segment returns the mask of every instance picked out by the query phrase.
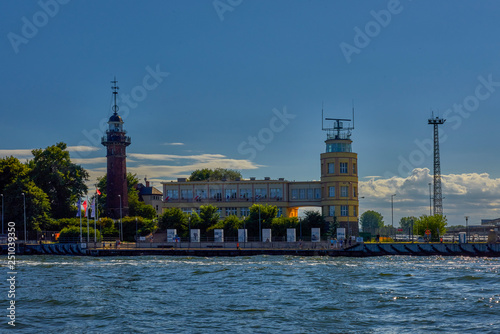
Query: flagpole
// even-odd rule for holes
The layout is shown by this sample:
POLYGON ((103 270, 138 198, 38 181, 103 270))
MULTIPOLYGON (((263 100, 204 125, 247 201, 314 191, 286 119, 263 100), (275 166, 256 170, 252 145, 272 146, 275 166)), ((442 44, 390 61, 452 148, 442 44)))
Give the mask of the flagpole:
POLYGON ((96 224, 97 218, 95 217, 97 217, 95 212, 94 211, 96 211, 96 199, 97 195, 95 195, 93 200, 94 202, 93 212, 94 212, 94 243, 97 243, 97 236, 96 232, 97 234, 96 224))
POLYGON ((83 241, 82 229, 82 225, 81 208, 81 199, 80 197, 77 203, 78 207, 78 212, 80 219, 80 243, 84 242, 83 241))
POLYGON ((87 209, 89 205, 88 204, 88 196, 86 197, 87 205, 86 209, 85 212, 86 210, 87 222, 87 244, 89 243, 90 239, 89 231, 89 227, 88 210, 87 209))

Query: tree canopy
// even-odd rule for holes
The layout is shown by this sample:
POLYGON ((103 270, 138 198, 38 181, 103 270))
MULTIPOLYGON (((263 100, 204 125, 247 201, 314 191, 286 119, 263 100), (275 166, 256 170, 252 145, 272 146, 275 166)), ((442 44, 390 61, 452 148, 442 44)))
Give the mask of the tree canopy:
POLYGON ((190 178, 189 176, 189 181, 211 181, 230 180, 234 180, 238 178, 243 178, 240 172, 235 170, 219 168, 212 169, 204 168, 206 169, 196 170, 192 172, 190 178))
POLYGON ((436 214, 432 216, 424 215, 420 216, 414 223, 414 234, 424 236, 427 229, 431 232, 431 241, 438 241, 440 236, 444 235, 446 232, 447 220, 446 216, 436 214))
POLYGON ((383 216, 379 213, 375 211, 371 210, 368 210, 363 213, 360 218, 360 222, 364 233, 365 232, 376 233, 376 229, 383 227, 384 223, 383 220, 383 216))

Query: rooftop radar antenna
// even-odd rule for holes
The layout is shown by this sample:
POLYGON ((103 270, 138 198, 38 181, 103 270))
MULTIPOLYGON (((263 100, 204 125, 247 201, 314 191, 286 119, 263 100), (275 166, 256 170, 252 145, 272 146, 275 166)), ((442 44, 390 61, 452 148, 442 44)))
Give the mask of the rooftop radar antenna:
POLYGON ((353 115, 353 119, 331 118, 324 118, 323 111, 322 107, 322 130, 327 132, 327 139, 350 139, 351 133, 354 128, 354 105, 352 111, 353 115), (324 120, 329 121, 334 121, 332 127, 324 127, 324 120), (344 127, 344 122, 352 122, 352 127, 350 124, 344 127))

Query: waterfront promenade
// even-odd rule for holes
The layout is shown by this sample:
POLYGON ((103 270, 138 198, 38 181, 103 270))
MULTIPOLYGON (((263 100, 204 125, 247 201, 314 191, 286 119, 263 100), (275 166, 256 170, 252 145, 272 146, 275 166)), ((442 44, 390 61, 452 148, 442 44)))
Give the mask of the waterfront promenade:
MULTIPOLYGON (((327 242, 298 242, 294 243, 282 242, 254 242, 242 243, 230 242, 222 243, 210 242, 192 243, 186 242, 172 243, 123 243, 119 245, 109 243, 71 244, 17 244, 16 253, 20 255, 59 255, 82 256, 144 256, 148 255, 179 256, 198 256, 202 257, 225 256, 285 255, 300 256, 366 257, 396 255, 429 256, 437 255, 442 256, 495 257, 500 257, 500 243, 489 244, 483 243, 358 243, 345 247, 333 247, 327 242)), ((6 254, 6 247, 2 245, 2 254, 6 254)))

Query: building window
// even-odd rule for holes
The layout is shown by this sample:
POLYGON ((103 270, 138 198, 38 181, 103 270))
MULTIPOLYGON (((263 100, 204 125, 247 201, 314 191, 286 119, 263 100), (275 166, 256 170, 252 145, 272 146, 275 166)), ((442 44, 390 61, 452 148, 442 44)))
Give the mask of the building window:
POLYGON ((341 208, 341 216, 348 216, 348 206, 346 205, 342 205, 341 208))
POLYGON ((340 173, 345 174, 349 173, 348 172, 348 163, 344 162, 341 162, 340 165, 340 173))
POLYGON ((243 217, 248 217, 250 214, 250 209, 248 208, 240 208, 240 216, 243 217))
POLYGON ((195 189, 195 200, 199 201, 203 199, 206 199, 206 191, 203 189, 195 189))
POLYGON ((251 199, 252 195, 252 193, 251 189, 247 188, 241 188, 240 191, 240 199, 251 199))
POLYGON ((167 190, 166 193, 165 201, 167 201, 171 199, 177 199, 179 198, 179 194, 177 189, 173 190, 167 190))
POLYGON ((183 213, 187 214, 191 214, 192 213, 192 209, 190 208, 183 208, 181 209, 183 213))
POLYGON ((353 206, 353 216, 357 217, 357 207, 355 206, 353 206))
POLYGON ((267 197, 267 189, 265 188, 256 188, 255 191, 255 199, 256 201, 266 199, 267 197))
POLYGON ((335 197, 335 186, 330 186, 329 189, 329 197, 335 197))
POLYGON ((316 199, 320 199, 321 197, 321 188, 316 188, 315 191, 315 197, 316 199))
POLYGON ((355 187, 353 187, 353 197, 356 197, 357 195, 357 188, 355 187))
POLYGON ((328 173, 330 174, 334 174, 335 172, 335 168, 333 167, 335 167, 334 163, 328 163, 328 173))
POLYGON ((299 197, 300 199, 304 199, 306 198, 305 195, 306 197, 305 193, 305 189, 299 189, 299 197))
POLYGON ((228 207, 225 209, 225 213, 226 217, 230 216, 231 215, 236 215, 237 213, 237 208, 233 207, 228 207))
POLYGON ((226 201, 228 201, 236 199, 237 195, 237 193, 236 189, 226 189, 225 192, 225 197, 226 201))
POLYGON ((335 206, 329 206, 329 216, 334 217, 335 215, 335 206))
POLYGON ((193 190, 191 189, 182 189, 181 192, 181 199, 185 200, 188 199, 188 200, 193 198, 193 190))
POLYGON ((353 174, 357 174, 357 167, 356 163, 353 163, 353 174))
POLYGON ((283 216, 283 212, 282 207, 280 207, 278 208, 277 217, 282 217, 283 216))
POLYGON ((346 186, 341 186, 341 197, 348 197, 348 187, 346 186))
POLYGON ((308 193, 307 197, 308 195, 308 199, 313 199, 313 190, 312 188, 308 188, 307 193, 308 193))
POLYGON ((292 189, 292 199, 298 199, 298 189, 292 189))
POLYGON ((270 197, 271 199, 280 200, 282 199, 281 192, 281 188, 270 188, 270 197))
POLYGON ((210 198, 211 198, 217 201, 221 201, 222 197, 221 190, 217 189, 210 189, 210 198))

